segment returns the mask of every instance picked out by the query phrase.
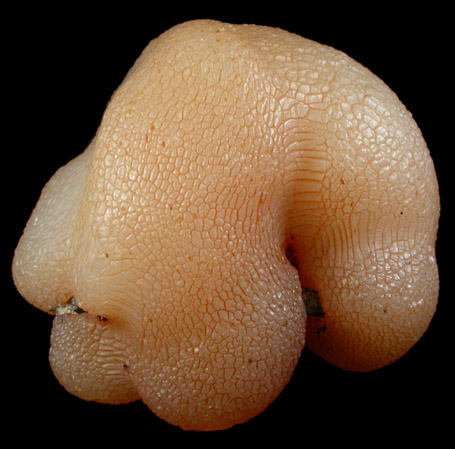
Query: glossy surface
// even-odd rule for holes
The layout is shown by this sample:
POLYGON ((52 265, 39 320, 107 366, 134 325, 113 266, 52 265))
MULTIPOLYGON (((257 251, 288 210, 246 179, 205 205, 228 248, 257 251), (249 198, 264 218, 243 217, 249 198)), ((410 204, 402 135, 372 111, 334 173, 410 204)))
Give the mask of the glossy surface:
POLYGON ((366 371, 391 363, 409 350, 427 328, 437 302, 438 284, 434 250, 439 210, 437 184, 431 159, 419 131, 406 109, 383 83, 354 61, 334 50, 277 29, 197 21, 174 28, 150 43, 112 98, 96 136, 87 151, 58 172, 45 189, 15 254, 14 274, 17 287, 28 301, 48 312, 72 298, 87 314, 57 316, 52 335, 51 362, 56 376, 69 391, 86 399, 117 403, 141 398, 161 417, 184 428, 211 429, 228 427, 259 414, 280 392, 292 374, 305 341, 324 358, 344 369, 366 371), (325 317, 306 320, 301 293, 302 285, 319 291, 325 317))

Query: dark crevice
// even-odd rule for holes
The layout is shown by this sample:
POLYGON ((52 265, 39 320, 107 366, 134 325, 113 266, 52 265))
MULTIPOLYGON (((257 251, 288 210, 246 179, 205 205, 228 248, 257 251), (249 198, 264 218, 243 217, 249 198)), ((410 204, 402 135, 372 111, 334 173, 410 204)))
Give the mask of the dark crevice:
POLYGON ((297 268, 297 260, 296 255, 292 246, 288 245, 285 252, 286 253, 286 257, 291 265, 295 268, 297 268))
MULTIPOLYGON (((325 316, 319 295, 317 291, 313 289, 305 287, 306 286, 302 285, 302 297, 306 310, 307 316, 311 317, 315 317, 322 318, 325 316)), ((285 250, 286 257, 289 262, 294 268, 298 269, 298 262, 296 253, 293 246, 293 236, 291 235, 288 240, 289 242, 285 250)))

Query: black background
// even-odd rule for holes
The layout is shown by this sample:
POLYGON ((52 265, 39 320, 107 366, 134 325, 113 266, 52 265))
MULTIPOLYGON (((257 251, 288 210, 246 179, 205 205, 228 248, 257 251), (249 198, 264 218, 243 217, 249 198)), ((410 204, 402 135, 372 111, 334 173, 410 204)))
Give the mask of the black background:
POLYGON ((434 443, 448 432, 448 419, 453 412, 452 360, 453 356, 453 335, 451 331, 449 260, 452 244, 449 228, 450 199, 453 189, 449 181, 450 155, 453 150, 453 124, 448 110, 453 104, 451 64, 453 57, 453 39, 448 23, 449 12, 434 5, 398 11, 394 4, 356 7, 286 3, 245 8, 232 3, 202 7, 193 4, 185 6, 130 2, 94 11, 94 6, 17 7, 3 13, 3 104, 7 117, 3 122, 3 221, 7 228, 2 245, 3 309, 4 348, 2 365, 3 407, 8 413, 5 430, 12 433, 18 443, 31 437, 36 442, 67 442, 118 443, 159 445, 162 436, 169 445, 178 437, 186 443, 207 441, 211 444, 233 441, 242 444, 277 437, 286 445, 294 439, 302 445, 309 441, 323 446, 329 443, 409 443, 428 438, 434 443), (47 359, 52 318, 37 310, 20 298, 11 281, 10 266, 15 245, 45 183, 57 169, 81 152, 94 134, 110 96, 147 43, 174 24, 196 18, 209 18, 236 23, 253 23, 280 27, 344 51, 367 67, 387 83, 412 113, 430 148, 440 183, 442 210, 437 250, 441 282, 440 299, 437 312, 426 334, 409 353, 393 365, 368 374, 347 373, 329 365, 305 349, 292 379, 279 398, 261 415, 247 423, 222 432, 207 433, 185 432, 160 420, 141 403, 113 406, 85 402, 68 394, 53 377, 47 359))

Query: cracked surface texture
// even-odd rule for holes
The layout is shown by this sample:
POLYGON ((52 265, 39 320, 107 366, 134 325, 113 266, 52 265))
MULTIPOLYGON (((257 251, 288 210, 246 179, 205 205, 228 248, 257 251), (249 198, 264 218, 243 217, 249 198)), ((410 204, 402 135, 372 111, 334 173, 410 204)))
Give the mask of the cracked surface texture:
POLYGON ((185 429, 216 430, 244 422, 264 410, 289 381, 304 344, 331 363, 349 371, 370 371, 391 363, 407 352, 425 331, 435 311, 439 286, 434 250, 439 216, 439 194, 433 164, 420 132, 407 109, 381 80, 343 53, 279 29, 249 25, 233 25, 212 21, 191 21, 175 27, 149 43, 111 99, 95 137, 84 153, 60 169, 46 185, 15 252, 13 275, 18 290, 31 303, 49 314, 71 301, 84 313, 58 313, 53 322, 50 355, 52 370, 67 390, 84 399, 117 404, 142 399, 158 416, 185 429), (306 288, 318 291, 323 314, 307 317, 301 292, 306 288))

